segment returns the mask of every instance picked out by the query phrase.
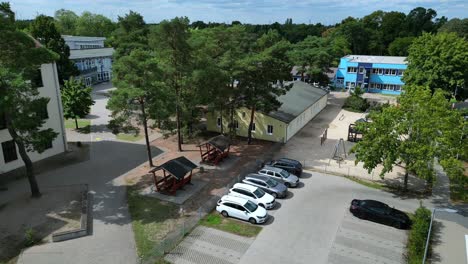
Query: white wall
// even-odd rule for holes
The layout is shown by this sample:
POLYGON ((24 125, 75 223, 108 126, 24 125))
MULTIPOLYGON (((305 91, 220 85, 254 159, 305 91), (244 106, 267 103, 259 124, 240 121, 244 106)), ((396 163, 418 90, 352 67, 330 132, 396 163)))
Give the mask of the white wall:
MULTIPOLYGON (((33 162, 65 152, 67 147, 66 142, 66 136, 64 132, 63 113, 61 100, 59 83, 58 82, 57 71, 55 63, 45 64, 41 66, 41 73, 44 87, 39 88, 40 96, 50 98, 47 108, 49 117, 43 126, 43 128, 51 128, 59 134, 52 143, 53 147, 40 154, 34 152, 28 153, 33 162)), ((24 166, 18 151, 17 150, 18 159, 14 161, 5 164, 1 144, 3 142, 11 140, 11 137, 7 129, 0 130, 0 174, 24 166)))
POLYGON ((287 128, 286 141, 287 141, 293 136, 301 129, 311 120, 322 110, 326 107, 327 103, 328 95, 326 95, 312 105, 306 110, 289 123, 288 127, 287 128))

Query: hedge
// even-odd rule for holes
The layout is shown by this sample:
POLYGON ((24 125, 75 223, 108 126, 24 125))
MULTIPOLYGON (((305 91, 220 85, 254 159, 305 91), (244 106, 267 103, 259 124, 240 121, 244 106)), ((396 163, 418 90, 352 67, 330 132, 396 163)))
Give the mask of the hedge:
POLYGON ((415 212, 415 214, 412 218, 412 226, 409 235, 407 249, 408 249, 407 256, 409 264, 418 264, 422 263, 424 255, 427 237, 431 219, 431 211, 421 205, 415 212))

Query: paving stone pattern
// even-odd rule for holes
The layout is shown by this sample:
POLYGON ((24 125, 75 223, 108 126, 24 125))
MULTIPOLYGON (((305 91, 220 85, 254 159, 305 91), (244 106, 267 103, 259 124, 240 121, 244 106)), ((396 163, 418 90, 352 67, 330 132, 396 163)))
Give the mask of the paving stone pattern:
POLYGON ((165 259, 170 262, 176 264, 227 264, 238 263, 240 259, 250 246, 255 239, 243 237, 225 232, 219 231, 215 229, 198 226, 170 253, 166 255, 165 259))
POLYGON ((354 217, 347 209, 344 218, 338 230, 331 250, 328 259, 328 264, 339 264, 343 263, 354 264, 378 264, 382 263, 389 264, 396 264, 405 263, 404 257, 405 245, 407 238, 407 231, 398 229, 364 220, 354 217))

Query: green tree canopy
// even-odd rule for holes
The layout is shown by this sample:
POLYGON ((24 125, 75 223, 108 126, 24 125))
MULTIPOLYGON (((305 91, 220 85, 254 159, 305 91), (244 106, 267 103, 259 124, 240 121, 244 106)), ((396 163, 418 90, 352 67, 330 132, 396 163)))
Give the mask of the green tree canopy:
POLYGON ((149 30, 143 18, 138 12, 131 11, 123 17, 119 16, 118 18, 117 29, 113 32, 111 37, 109 40, 110 45, 116 49, 114 56, 116 59, 122 56, 129 55, 132 50, 139 49, 148 49, 148 38, 149 30))
POLYGON ((31 35, 44 45, 47 48, 55 52, 60 56, 57 62, 57 67, 59 78, 60 83, 63 84, 65 80, 68 80, 72 76, 76 76, 80 74, 73 62, 69 60, 70 50, 61 36, 56 26, 53 18, 48 16, 42 15, 38 15, 30 26, 30 31, 31 35))
POLYGON ((124 131, 131 130, 138 132, 139 130, 135 128, 135 124, 142 125, 144 129, 148 156, 149 165, 153 167, 151 151, 148 134, 148 109, 152 109, 159 112, 152 115, 157 116, 164 112, 164 107, 172 101, 166 95, 165 88, 160 82, 162 76, 162 72, 153 52, 139 49, 135 49, 128 55, 120 57, 114 62, 113 69, 113 84, 118 88, 112 92, 111 97, 108 102, 107 108, 112 111, 112 125, 123 129, 124 131))
MULTIPOLYGON (((451 109, 446 97, 446 92, 438 89, 433 93, 429 88, 418 86, 413 86, 406 89, 405 93, 400 97, 400 105, 384 107, 381 112, 371 112, 370 117, 372 122, 363 122, 358 125, 358 130, 363 131, 363 140, 356 144, 352 150, 356 155, 356 163, 363 162, 364 168, 368 169, 369 173, 379 165, 382 165, 383 169, 380 176, 384 177, 385 173, 392 171, 395 166, 403 166, 406 171, 403 188, 407 189, 408 174, 412 173, 432 184, 434 177, 434 159, 439 158, 441 164, 460 167, 460 163, 452 162, 457 153, 468 147, 467 141, 459 142, 463 132, 464 120, 458 112, 451 109), (447 163, 450 159, 451 163, 447 163)), ((448 171, 454 167, 444 167, 448 171)))
POLYGON ((72 11, 70 10, 60 9, 55 12, 54 17, 58 30, 61 34, 68 35, 76 35, 76 26, 79 16, 77 15, 72 11))
POLYGON ((87 116, 90 112, 90 107, 95 103, 93 100, 91 95, 92 89, 91 87, 86 87, 82 80, 71 77, 69 80, 65 81, 64 85, 61 90, 64 115, 65 119, 74 119, 75 121, 76 129, 78 129, 78 118, 83 118, 87 116))
POLYGON ((468 18, 461 19, 457 18, 453 18, 446 23, 441 27, 439 28, 439 32, 449 32, 447 33, 453 32, 457 34, 458 36, 463 38, 468 39, 468 18))
POLYGON ((30 184, 31 192, 33 197, 39 197, 41 194, 37 182, 35 178, 33 165, 28 153, 34 151, 42 153, 47 147, 56 137, 57 133, 51 129, 42 129, 42 126, 48 117, 43 114, 49 101, 49 98, 40 97, 38 89, 30 80, 36 75, 39 68, 45 63, 49 63, 58 58, 56 54, 42 47, 29 36, 22 32, 16 29, 15 16, 8 3, 1 2, 0 7, 0 48, 0 112, 5 118, 7 129, 12 139, 18 148, 20 156, 25 164, 26 170, 26 174, 30 184))
POLYGON ((468 80, 468 42, 454 33, 440 33, 435 35, 426 33, 420 37, 415 39, 409 50, 408 62, 408 66, 403 78, 406 84, 413 85, 417 85, 429 87, 433 90, 440 88, 460 98, 468 98, 468 93, 466 85, 468 80))
POLYGON ((183 98, 187 98, 186 94, 190 94, 193 87, 190 83, 193 69, 193 58, 192 49, 189 43, 190 33, 188 26, 190 21, 185 17, 177 17, 169 21, 167 20, 162 21, 158 26, 152 30, 150 40, 151 46, 154 50, 163 73, 161 81, 173 94, 175 99, 175 106, 176 120, 178 139, 178 149, 182 152, 181 121, 182 107, 184 104, 183 98))
POLYGON ((82 13, 80 17, 76 21, 76 35, 84 36, 105 37, 110 37, 115 28, 115 24, 108 18, 102 15, 98 14, 94 14, 86 11, 82 13))
POLYGON ((389 45, 388 50, 389 55, 394 56, 408 56, 408 52, 409 48, 413 42, 414 41, 414 37, 405 37, 401 38, 397 38, 389 45))

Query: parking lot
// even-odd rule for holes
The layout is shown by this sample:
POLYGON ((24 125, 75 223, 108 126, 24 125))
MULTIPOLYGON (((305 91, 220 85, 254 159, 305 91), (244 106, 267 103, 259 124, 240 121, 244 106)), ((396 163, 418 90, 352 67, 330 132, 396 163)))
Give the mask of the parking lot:
POLYGON ((364 220, 354 217, 346 207, 343 220, 338 230, 328 258, 328 264, 339 264, 343 263, 354 264, 372 264, 381 263, 396 264, 405 263, 404 257, 404 253, 407 236, 407 231, 394 228, 364 220))
POLYGON ((274 222, 265 226, 261 232, 240 260, 240 263, 337 263, 403 263, 403 251, 407 236, 405 231, 355 218, 347 212, 351 199, 376 199, 403 211, 412 212, 419 206, 419 201, 415 199, 407 199, 403 200, 383 191, 368 188, 341 177, 317 173, 306 172, 305 177, 300 180, 305 184, 302 188, 290 189, 292 198, 278 201, 282 204, 280 209, 270 212, 274 217, 274 222))

